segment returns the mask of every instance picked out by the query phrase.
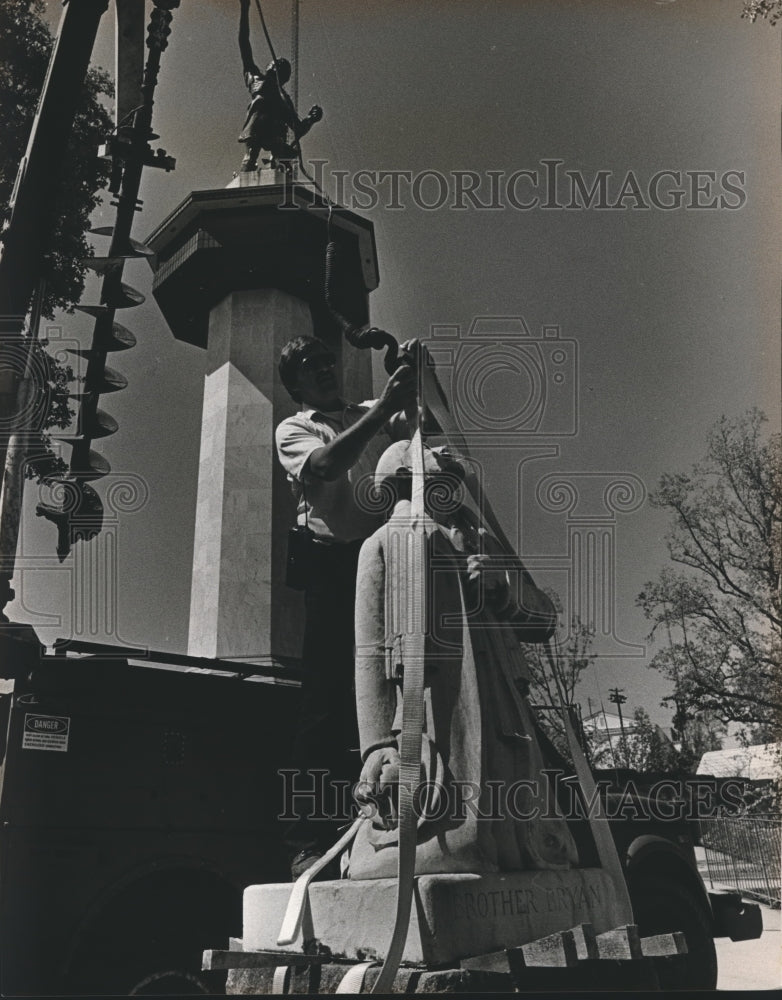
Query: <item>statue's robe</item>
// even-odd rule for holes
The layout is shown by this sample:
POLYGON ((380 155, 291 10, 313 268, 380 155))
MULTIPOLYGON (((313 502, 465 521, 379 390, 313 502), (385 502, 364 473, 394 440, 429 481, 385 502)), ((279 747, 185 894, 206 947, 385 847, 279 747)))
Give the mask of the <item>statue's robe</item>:
MULTIPOLYGON (((579 861, 572 836, 554 801, 524 693, 528 686, 528 670, 515 632, 486 606, 479 606, 479 589, 465 578, 466 553, 460 551, 459 536, 426 517, 423 521, 427 542, 428 583, 426 588, 425 705, 422 777, 440 786, 439 796, 431 790, 423 797, 423 817, 419 819, 416 873, 504 871, 569 868, 579 861), (521 697, 513 698, 510 683, 521 697)), ((359 560, 356 609, 356 691, 362 762, 376 748, 398 746, 402 715, 402 680, 392 676, 399 654, 404 661, 403 618, 411 567, 404 562, 405 534, 410 532, 410 503, 399 502, 390 520, 364 543, 359 560)), ((385 829, 377 818, 362 825, 350 854, 349 875, 356 879, 396 876, 398 860, 397 828, 385 829)))

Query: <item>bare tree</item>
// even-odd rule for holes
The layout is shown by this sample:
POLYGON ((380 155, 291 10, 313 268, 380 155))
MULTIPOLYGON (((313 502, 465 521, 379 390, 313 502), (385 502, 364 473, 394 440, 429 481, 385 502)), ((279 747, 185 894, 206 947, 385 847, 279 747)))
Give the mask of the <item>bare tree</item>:
POLYGON ((749 20, 754 23, 758 18, 767 20, 773 27, 782 17, 782 0, 745 0, 741 16, 749 20))
POLYGON ((673 514, 673 526, 666 539, 671 560, 684 570, 664 569, 658 580, 648 583, 637 601, 653 624, 651 636, 665 628, 669 644, 655 656, 650 665, 674 681, 674 693, 667 699, 677 707, 679 729, 703 712, 712 712, 721 722, 740 722, 754 728, 756 738, 769 739, 778 732, 782 700, 780 665, 782 638, 780 598, 780 542, 782 538, 782 444, 779 433, 764 440, 761 433, 766 417, 755 408, 734 421, 724 417, 710 430, 705 460, 693 467, 692 473, 665 475, 652 499, 653 505, 673 514))
MULTIPOLYGON (((591 644, 594 638, 594 631, 582 623, 578 618, 574 618, 567 636, 561 636, 551 643, 553 668, 544 648, 539 645, 529 645, 525 647, 530 673, 530 700, 538 709, 537 715, 542 726, 556 747, 564 756, 569 757, 561 712, 562 702, 571 710, 571 719, 576 713, 575 690, 584 672, 593 665, 597 654, 591 652, 591 644)), ((578 734, 580 727, 580 720, 576 715, 574 728, 578 734)))

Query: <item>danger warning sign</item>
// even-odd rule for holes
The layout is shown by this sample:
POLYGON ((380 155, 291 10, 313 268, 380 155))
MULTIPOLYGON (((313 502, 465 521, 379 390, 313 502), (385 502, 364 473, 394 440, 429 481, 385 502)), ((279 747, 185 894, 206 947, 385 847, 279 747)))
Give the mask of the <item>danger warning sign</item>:
POLYGON ((71 718, 27 713, 25 717, 22 747, 26 749, 37 749, 59 751, 67 751, 71 718))

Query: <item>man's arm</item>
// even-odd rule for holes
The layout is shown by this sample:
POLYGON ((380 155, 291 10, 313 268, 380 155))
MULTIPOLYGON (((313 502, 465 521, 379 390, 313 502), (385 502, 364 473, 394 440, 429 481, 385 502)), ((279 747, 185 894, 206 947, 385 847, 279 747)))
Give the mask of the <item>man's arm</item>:
POLYGON ((250 0, 240 0, 240 20, 238 41, 244 73, 250 73, 255 75, 262 76, 262 72, 257 66, 254 61, 250 40, 249 15, 250 0))
POLYGON ((317 449, 310 454, 306 468, 312 478, 328 481, 336 480, 356 464, 364 450, 372 439, 395 413, 403 407, 404 402, 415 390, 415 372, 410 366, 404 364, 399 366, 389 379, 379 399, 357 422, 327 445, 317 449))

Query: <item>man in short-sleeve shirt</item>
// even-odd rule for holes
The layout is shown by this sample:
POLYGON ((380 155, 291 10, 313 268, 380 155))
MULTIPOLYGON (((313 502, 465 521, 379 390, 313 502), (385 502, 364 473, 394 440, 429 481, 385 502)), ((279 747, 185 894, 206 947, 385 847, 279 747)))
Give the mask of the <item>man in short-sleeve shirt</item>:
POLYGON ((330 481, 313 477, 306 465, 312 452, 332 442, 370 412, 378 401, 370 400, 358 404, 346 403, 341 410, 321 412, 313 408, 306 408, 281 423, 276 434, 278 453, 298 502, 298 520, 301 525, 306 522, 318 538, 347 542, 366 539, 382 522, 368 492, 368 487, 372 484, 377 461, 385 449, 396 437, 393 419, 382 426, 369 441, 353 466, 335 479, 330 481))
MULTIPOLYGON (((399 412, 415 392, 415 374, 411 365, 401 364, 389 379, 379 398, 354 405, 341 399, 334 354, 320 340, 302 336, 290 342, 282 351, 279 369, 284 386, 303 409, 280 423, 275 435, 278 454, 298 502, 297 522, 308 525, 315 536, 305 591, 305 623, 302 658, 304 673, 301 708, 294 745, 295 766, 303 772, 327 768, 331 780, 356 781, 358 739, 354 690, 354 613, 356 570, 360 546, 382 523, 384 513, 373 500, 371 491, 376 461, 393 440, 406 436, 406 426, 399 412)), ((300 850, 291 866, 295 876, 315 861, 338 837, 334 822, 309 821, 302 813, 287 841, 300 850)), ((311 805, 332 814, 339 811, 339 803, 327 793, 325 801, 315 792, 311 805)), ((303 773, 296 784, 299 789, 313 786, 314 779, 303 773)))

